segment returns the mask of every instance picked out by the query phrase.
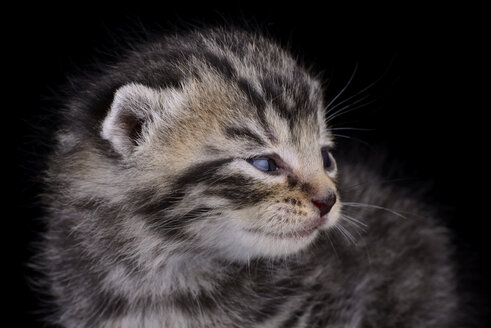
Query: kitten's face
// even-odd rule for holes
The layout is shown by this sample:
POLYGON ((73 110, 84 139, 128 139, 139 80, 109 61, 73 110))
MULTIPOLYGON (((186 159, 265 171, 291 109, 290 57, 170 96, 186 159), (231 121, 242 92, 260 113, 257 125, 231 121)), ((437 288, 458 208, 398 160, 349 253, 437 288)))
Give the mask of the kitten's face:
MULTIPOLYGON (((306 247, 324 230, 335 224, 339 217, 340 205, 335 182, 337 168, 330 151, 333 144, 324 122, 324 112, 320 95, 313 91, 308 94, 310 109, 288 115, 282 114, 274 103, 266 101, 260 111, 242 89, 215 80, 215 83, 203 82, 187 83, 186 88, 159 91, 136 85, 126 86, 127 90, 119 91, 119 97, 149 102, 148 108, 152 114, 147 119, 136 148, 127 159, 137 168, 138 180, 132 180, 135 195, 142 190, 152 190, 152 204, 144 206, 145 210, 139 212, 151 218, 152 225, 168 238, 211 250, 228 258, 244 260, 259 256, 280 256, 294 253, 306 247)), ((290 105, 295 106, 294 96, 290 105)))

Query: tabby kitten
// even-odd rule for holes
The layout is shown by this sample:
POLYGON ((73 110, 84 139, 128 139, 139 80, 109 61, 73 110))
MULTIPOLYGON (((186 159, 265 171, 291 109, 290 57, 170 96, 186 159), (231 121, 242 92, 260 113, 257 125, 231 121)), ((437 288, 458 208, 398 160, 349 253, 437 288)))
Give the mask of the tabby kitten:
MULTIPOLYGON (((292 56, 265 37, 239 30, 211 29, 184 33, 141 45, 96 77, 80 83, 63 112, 64 117, 46 175, 45 203, 47 211, 43 250, 38 264, 45 277, 44 286, 52 298, 55 310, 48 319, 52 324, 68 327, 450 327, 455 324, 457 304, 447 231, 435 223, 434 212, 411 194, 384 184, 376 174, 359 160, 336 163, 332 154, 333 136, 325 122, 326 108, 320 81, 296 63, 292 56), (356 237, 353 243, 342 240, 356 237)), ((337 154, 350 154, 348 149, 338 149, 337 154)))

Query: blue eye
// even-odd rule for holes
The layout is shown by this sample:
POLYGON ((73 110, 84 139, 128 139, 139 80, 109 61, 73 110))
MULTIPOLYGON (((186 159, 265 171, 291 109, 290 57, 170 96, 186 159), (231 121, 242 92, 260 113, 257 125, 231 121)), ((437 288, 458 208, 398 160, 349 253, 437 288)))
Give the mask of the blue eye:
POLYGON ((326 170, 330 170, 334 168, 334 160, 332 156, 327 149, 322 149, 321 152, 323 161, 323 165, 326 170))
POLYGON ((259 170, 267 172, 277 171, 278 169, 277 165, 276 164, 273 159, 267 158, 250 158, 252 159, 247 159, 247 163, 248 162, 259 170))

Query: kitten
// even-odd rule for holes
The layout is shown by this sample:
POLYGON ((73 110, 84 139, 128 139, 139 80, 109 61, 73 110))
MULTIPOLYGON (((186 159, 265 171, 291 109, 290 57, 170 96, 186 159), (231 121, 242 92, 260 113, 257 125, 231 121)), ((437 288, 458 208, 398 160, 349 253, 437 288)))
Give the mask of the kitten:
MULTIPOLYGON (((53 299, 55 310, 49 322, 65 327, 450 327, 456 324, 457 299, 448 233, 433 219, 435 211, 409 192, 386 185, 373 170, 359 160, 335 162, 333 135, 325 123, 326 109, 321 82, 272 41, 260 35, 232 29, 209 29, 184 33, 141 45, 97 77, 81 83, 63 112, 63 120, 45 178, 46 231, 39 266, 45 277, 43 284, 53 299)), ((337 148, 337 154, 349 155, 350 150, 337 148)))

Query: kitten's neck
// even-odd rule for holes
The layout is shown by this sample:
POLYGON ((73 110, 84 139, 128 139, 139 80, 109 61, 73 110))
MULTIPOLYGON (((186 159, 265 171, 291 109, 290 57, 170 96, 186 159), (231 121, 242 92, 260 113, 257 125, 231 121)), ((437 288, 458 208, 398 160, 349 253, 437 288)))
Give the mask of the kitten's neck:
MULTIPOLYGON (((194 250, 178 251, 174 250, 165 252, 166 254, 161 253, 155 256, 154 261, 146 261, 153 265, 143 267, 129 279, 135 284, 126 285, 128 294, 137 290, 142 297, 147 297, 152 294, 155 298, 168 297, 181 293, 198 294, 200 291, 213 289, 216 284, 233 274, 234 265, 230 263, 225 263, 212 254, 199 250, 194 250)), ((119 279, 114 283, 123 281, 119 279)))
MULTIPOLYGON (((161 267, 154 272, 155 276, 148 281, 160 281, 162 294, 171 296, 176 293, 183 292, 194 294, 208 290, 212 290, 218 285, 231 280, 237 281, 241 277, 247 276, 248 282, 254 284, 257 277, 253 272, 268 272, 268 276, 279 270, 287 266, 292 261, 283 259, 274 260, 270 259, 253 259, 248 262, 235 262, 231 261, 212 253, 201 250, 193 250, 180 253, 174 252, 169 255, 161 267), (247 272, 246 276, 243 272, 247 272)), ((158 290, 154 288, 154 292, 158 290)))

